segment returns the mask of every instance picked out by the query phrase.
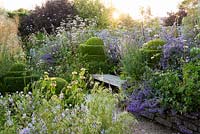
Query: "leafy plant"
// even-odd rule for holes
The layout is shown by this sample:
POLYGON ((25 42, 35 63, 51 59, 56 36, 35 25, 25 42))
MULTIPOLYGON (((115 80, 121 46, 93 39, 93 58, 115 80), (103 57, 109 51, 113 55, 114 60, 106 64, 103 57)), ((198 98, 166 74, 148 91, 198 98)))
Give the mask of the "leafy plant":
POLYGON ((5 85, 6 89, 3 89, 5 90, 1 92, 8 92, 23 91, 26 86, 30 83, 34 81, 39 79, 39 76, 33 74, 29 71, 26 71, 26 65, 21 63, 16 63, 12 65, 10 71, 9 69, 9 73, 8 71, 3 78, 3 84, 5 85))
POLYGON ((100 28, 105 28, 109 26, 110 21, 110 17, 112 14, 112 9, 110 8, 105 7, 105 5, 103 5, 103 3, 99 0, 93 0, 95 1, 87 0, 74 0, 74 5, 78 15, 81 17, 85 19, 95 19, 97 24, 97 27, 100 28))
POLYGON ((33 11, 30 11, 30 14, 21 18, 19 30, 21 36, 26 36, 32 34, 32 33, 41 32, 53 33, 57 27, 59 27, 62 21, 68 21, 68 18, 72 17, 75 15, 75 11, 74 7, 71 2, 70 2, 67 0, 59 0, 55 1, 51 0, 48 0, 44 5, 40 7, 36 7, 33 11))
POLYGON ((108 65, 107 59, 106 55, 104 51, 104 45, 103 40, 97 37, 93 37, 89 39, 84 43, 86 44, 81 44, 79 47, 81 53, 84 57, 85 62, 88 63, 89 72, 92 73, 102 72, 104 73, 109 72, 109 67, 112 67, 108 65))
POLYGON ((160 91, 162 98, 161 102, 162 106, 163 106, 170 109, 174 109, 179 112, 197 112, 199 109, 199 103, 200 105, 199 98, 199 90, 198 90, 200 86, 198 83, 199 79, 200 81, 199 75, 200 69, 198 63, 191 62, 186 64, 185 64, 182 69, 182 73, 177 71, 170 71, 163 73, 159 73, 158 76, 155 76, 152 82, 152 86, 156 89, 160 91))
POLYGON ((122 62, 123 66, 122 69, 125 74, 130 77, 131 77, 132 80, 140 81, 148 78, 150 73, 148 72, 150 71, 149 67, 148 67, 146 62, 145 57, 142 51, 138 50, 140 49, 136 47, 132 48, 129 48, 127 52, 127 54, 126 52, 122 58, 122 62))
POLYGON ((162 56, 162 48, 166 42, 160 39, 153 39, 155 40, 151 40, 143 45, 141 50, 144 54, 146 58, 148 65, 153 68, 156 67, 160 66, 159 65, 160 60, 162 56))
MULTIPOLYGON (((33 88, 32 92, 25 93, 21 92, 17 92, 10 95, 0 96, 0 111, 1 115, 0 122, 0 133, 32 133, 30 134, 39 133, 39 134, 46 133, 65 133, 96 134, 103 133, 108 134, 112 134, 119 133, 128 134, 132 133, 132 126, 134 122, 134 117, 126 112, 117 111, 119 110, 116 107, 118 100, 117 95, 112 94, 109 90, 98 86, 94 86, 94 88, 91 92, 91 94, 85 94, 86 97, 82 98, 85 103, 81 103, 81 105, 76 105, 67 109, 63 102, 69 98, 62 93, 58 96, 54 95, 47 99, 40 88, 36 88, 34 83, 32 86, 33 88)), ((80 74, 73 72, 74 81, 76 79, 79 81, 79 78, 84 75, 84 69, 79 73, 80 74)), ((80 84, 74 84, 71 92, 77 88, 81 87, 80 84)), ((80 99, 79 96, 72 96, 76 99, 80 99)))

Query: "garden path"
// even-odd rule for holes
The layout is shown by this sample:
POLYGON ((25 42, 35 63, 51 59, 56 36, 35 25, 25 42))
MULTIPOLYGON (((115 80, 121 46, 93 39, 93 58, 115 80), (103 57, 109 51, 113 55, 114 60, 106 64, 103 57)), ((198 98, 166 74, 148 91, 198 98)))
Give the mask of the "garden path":
POLYGON ((150 120, 146 119, 142 117, 137 117, 137 122, 138 123, 134 124, 134 129, 133 134, 180 134, 180 133, 163 126, 150 120))

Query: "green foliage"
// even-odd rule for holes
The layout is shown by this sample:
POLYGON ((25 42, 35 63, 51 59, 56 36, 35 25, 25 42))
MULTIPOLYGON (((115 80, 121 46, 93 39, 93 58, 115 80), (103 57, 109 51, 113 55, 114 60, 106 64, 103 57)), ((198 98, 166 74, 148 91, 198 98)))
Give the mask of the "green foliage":
POLYGON ((152 40, 144 44, 142 48, 144 49, 153 50, 162 50, 162 47, 166 42, 160 39, 156 39, 152 40))
POLYGON ((44 77, 43 79, 36 82, 37 88, 42 89, 42 91, 46 96, 50 97, 55 94, 58 95, 59 95, 64 87, 67 86, 67 81, 61 78, 57 77, 48 77, 48 75, 45 71, 44 77))
POLYGON ((103 40, 97 37, 92 37, 88 39, 85 44, 90 45, 104 45, 104 44, 103 40))
POLYGON ((49 34, 54 32, 56 28, 60 26, 61 22, 66 21, 64 22, 68 22, 68 18, 72 17, 75 15, 75 11, 74 7, 71 2, 68 1, 70 0, 57 0, 55 1, 51 0, 47 0, 46 3, 41 6, 42 7, 37 6, 34 10, 30 11, 30 14, 26 16, 23 16, 20 21, 19 30, 20 35, 24 37, 25 36, 27 36, 33 33, 41 32, 45 32, 49 33, 49 34))
POLYGON ((199 91, 200 85, 199 83, 200 79, 200 66, 196 63, 191 62, 186 64, 185 64, 182 69, 182 73, 169 71, 164 73, 159 73, 153 78, 152 85, 155 89, 159 90, 162 96, 161 105, 168 108, 177 110, 179 112, 196 112, 200 110, 200 106, 199 108, 200 102, 200 95, 199 91))
POLYGON ((139 22, 138 22, 134 20, 133 19, 129 14, 121 14, 118 19, 117 22, 118 20, 118 25, 123 28, 129 28, 127 29, 132 28, 135 26, 139 25, 139 22))
POLYGON ((92 90, 92 94, 88 96, 90 98, 87 102, 87 104, 89 108, 88 114, 95 117, 97 122, 101 123, 96 125, 100 125, 100 130, 103 130, 105 134, 117 134, 115 133, 122 134, 128 134, 132 133, 133 130, 132 129, 128 124, 133 123, 134 119, 134 118, 130 116, 127 112, 124 112, 120 114, 117 113, 117 108, 115 104, 117 104, 119 100, 117 98, 119 94, 117 94, 113 95, 108 89, 102 89, 96 89, 92 90))
POLYGON ((33 82, 39 79, 39 77, 34 75, 30 76, 26 76, 18 77, 4 77, 4 84, 6 87, 5 91, 2 92, 11 92, 22 91, 24 90, 24 86, 25 88, 28 84, 33 82))
MULTIPOLYGON (((67 108, 65 107, 63 102, 68 98, 61 94, 58 96, 54 95, 47 99, 40 88, 36 88, 33 83, 33 88, 32 92, 26 93, 21 92, 3 96, 0 97, 0 112, 1 116, 0 121, 0 133, 3 134, 21 133, 28 132, 32 134, 37 133, 44 133, 48 134, 55 133, 60 134, 65 133, 69 134, 73 133, 82 134, 98 134, 102 133, 109 134, 131 134, 133 131, 132 127, 135 121, 132 115, 126 112, 122 112, 117 109, 117 105, 119 96, 115 94, 113 94, 107 89, 98 86, 94 86, 94 88, 90 94, 85 94, 84 103, 81 104, 81 106, 76 105, 75 107, 67 108)), ((77 76, 80 74, 72 73, 77 76)), ((84 73, 81 71, 81 75, 84 73)))
POLYGON ((21 8, 20 9, 13 11, 9 11, 8 13, 9 17, 14 18, 16 16, 22 17, 28 15, 29 13, 29 11, 25 9, 21 8))
POLYGON ((79 105, 84 102, 85 93, 89 93, 89 90, 87 89, 90 84, 90 80, 92 79, 89 78, 87 70, 84 68, 82 68, 79 73, 74 71, 73 73, 72 71, 72 79, 71 81, 65 89, 63 89, 63 92, 66 99, 64 101, 65 106, 70 107, 74 107, 75 105, 79 105))
POLYGON ((4 45, 0 45, 0 70, 1 74, 0 75, 1 77, 5 75, 10 69, 10 68, 12 65, 13 63, 14 65, 14 61, 13 57, 10 52, 6 50, 6 46, 4 45))
POLYGON ((82 40, 86 41, 85 37, 80 39, 80 35, 74 36, 73 37, 72 41, 70 40, 72 36, 70 35, 74 34, 67 31, 68 30, 63 27, 59 28, 64 31, 58 31, 57 35, 50 35, 42 33, 32 34, 34 35, 30 36, 28 41, 24 43, 25 47, 26 47, 27 53, 29 60, 29 68, 33 71, 39 75, 43 74, 44 72, 48 72, 50 77, 59 77, 63 78, 67 80, 70 80, 70 76, 72 71, 75 70, 79 70, 80 68, 85 66, 83 62, 79 62, 83 59, 78 52, 78 46, 79 42, 82 42, 82 40), (47 57, 43 60, 42 57, 47 57))
POLYGON ((93 37, 89 39, 84 43, 86 44, 81 44, 79 47, 81 53, 84 57, 84 62, 85 60, 87 64, 88 62, 88 68, 90 73, 104 72, 103 73, 109 72, 109 68, 111 68, 111 65, 106 62, 107 58, 104 51, 104 45, 103 40, 97 37, 93 37))
POLYGON ((141 50, 145 56, 146 60, 147 60, 148 66, 153 67, 157 67, 160 61, 160 59, 162 55, 162 47, 165 43, 166 42, 160 39, 155 39, 153 40, 152 40, 144 44, 141 50))
POLYGON ((178 73, 170 71, 163 73, 157 73, 154 77, 153 76, 152 87, 160 91, 161 92, 161 96, 162 100, 161 101, 161 105, 168 108, 173 108, 177 110, 177 109, 181 106, 180 101, 182 94, 178 92, 179 86, 179 85, 181 82, 179 78, 178 73))
POLYGON ((42 95, 43 93, 46 99, 50 99, 53 95, 60 95, 61 93, 61 97, 65 98, 64 102, 63 103, 65 107, 74 107, 75 105, 79 105, 84 101, 85 93, 89 92, 87 89, 88 85, 89 87, 90 80, 88 80, 89 77, 86 70, 83 68, 82 68, 79 73, 74 71, 75 72, 72 72, 71 80, 69 83, 65 80, 61 78, 57 77, 49 77, 47 72, 46 71, 42 79, 40 80, 35 83, 35 87, 33 88, 41 89, 42 95))
POLYGON ((133 80, 139 81, 147 78, 149 74, 149 67, 148 69, 147 64, 145 60, 145 57, 142 51, 138 50, 140 49, 136 47, 132 48, 129 48, 127 52, 122 58, 122 62, 123 66, 122 68, 123 72, 133 80))
POLYGON ((10 71, 6 73, 6 77, 17 77, 26 76, 30 76, 32 72, 30 71, 25 71, 27 70, 23 71, 10 71))
POLYGON ((194 59, 198 59, 198 57, 200 53, 200 48, 196 47, 192 47, 190 50, 190 57, 194 59))
POLYGON ((39 79, 39 76, 35 75, 31 75, 33 74, 29 71, 26 71, 26 65, 23 63, 16 63, 12 65, 10 69, 5 75, 3 78, 3 80, 2 84, 3 84, 5 88, 2 89, 2 92, 8 92, 23 91, 26 86, 30 83, 34 81, 39 79))
POLYGON ((17 63, 13 64, 10 70, 11 71, 25 71, 26 69, 26 65, 22 63, 17 63))
POLYGON ((200 31, 200 22, 199 9, 197 5, 196 7, 194 7, 188 10, 188 14, 186 18, 185 16, 183 19, 183 33, 186 38, 186 39, 195 40, 195 38, 200 31))
POLYGON ((108 8, 105 7, 103 3, 99 0, 74 0, 74 4, 75 8, 76 9, 79 16, 85 19, 95 19, 97 22, 97 27, 100 28, 105 28, 110 25, 110 19, 112 15, 112 9, 108 8))
POLYGON ((79 45, 81 53, 91 55, 104 55, 105 54, 104 50, 104 46, 100 45, 90 45, 80 44, 80 47, 79 45))

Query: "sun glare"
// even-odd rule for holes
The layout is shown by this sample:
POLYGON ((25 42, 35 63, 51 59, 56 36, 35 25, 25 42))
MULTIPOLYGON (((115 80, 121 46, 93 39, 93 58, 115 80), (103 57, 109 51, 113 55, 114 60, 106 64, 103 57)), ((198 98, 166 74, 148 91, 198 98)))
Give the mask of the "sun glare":
POLYGON ((120 14, 119 12, 115 11, 114 13, 113 11, 112 18, 116 20, 117 19, 119 18, 120 14))
POLYGON ((184 0, 182 0, 104 0, 107 5, 112 5, 117 11, 117 13, 114 12, 113 14, 113 18, 117 18, 115 17, 119 16, 119 13, 126 13, 133 17, 135 19, 141 19, 142 17, 140 12, 140 8, 143 7, 144 7, 145 10, 148 6, 149 7, 151 8, 152 16, 157 17, 163 17, 167 15, 167 12, 173 12, 177 11, 177 7, 180 2, 184 0), (109 3, 108 1, 109 1, 111 2, 109 3))
MULTIPOLYGON (((116 10, 113 14, 113 18, 116 19, 118 19, 120 15, 121 14, 126 13, 133 17, 135 19, 141 19, 140 8, 143 7, 145 8, 150 7, 152 12, 152 15, 155 17, 162 17, 167 15, 167 12, 171 12, 171 11, 175 12, 177 9, 178 3, 179 3, 183 0, 101 0, 108 6, 113 6, 116 10)), ((21 8, 33 9, 36 5, 41 5, 42 2, 43 4, 46 0, 4 0, 0 0, 0 7, 3 7, 9 10, 15 10, 21 8)))

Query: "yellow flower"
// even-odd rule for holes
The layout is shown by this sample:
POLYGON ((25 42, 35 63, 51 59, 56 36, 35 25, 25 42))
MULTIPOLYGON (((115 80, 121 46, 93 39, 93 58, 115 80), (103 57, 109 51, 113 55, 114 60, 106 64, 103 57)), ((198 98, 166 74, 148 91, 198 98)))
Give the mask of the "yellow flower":
POLYGON ((67 86, 68 89, 71 89, 73 87, 71 86, 67 86))
POLYGON ((81 68, 81 71, 86 71, 86 69, 85 68, 81 68))
POLYGON ((86 78, 85 76, 80 76, 80 80, 81 78, 82 80, 86 78))
POLYGON ((71 75, 75 75, 79 74, 75 71, 71 73, 73 74, 71 75))

